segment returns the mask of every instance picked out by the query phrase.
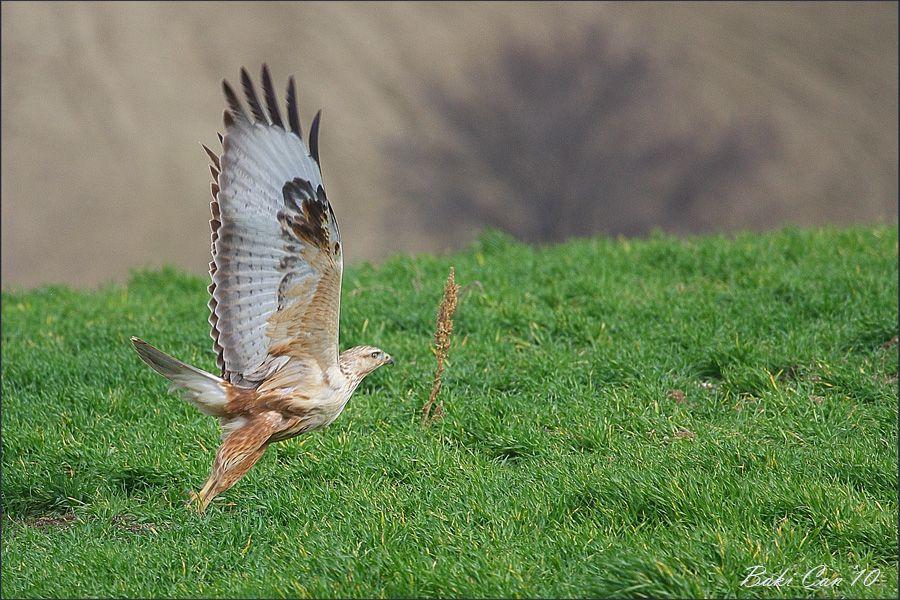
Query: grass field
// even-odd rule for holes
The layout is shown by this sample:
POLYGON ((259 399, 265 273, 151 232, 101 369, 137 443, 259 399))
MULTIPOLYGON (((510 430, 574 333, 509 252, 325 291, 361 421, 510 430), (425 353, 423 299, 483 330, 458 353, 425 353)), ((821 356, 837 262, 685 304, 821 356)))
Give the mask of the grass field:
POLYGON ((138 596, 654 596, 812 596, 897 597, 898 321, 898 234, 895 226, 682 239, 654 236, 644 241, 594 239, 535 249, 490 232, 465 252, 445 257, 397 257, 378 267, 360 265, 345 273, 342 346, 371 342, 396 356, 397 364, 368 378, 337 422, 323 431, 275 445, 252 471, 201 515, 185 510, 186 491, 204 483, 217 442, 217 424, 167 392, 164 381, 140 362, 127 341, 134 334, 201 368, 215 368, 206 326, 206 281, 172 271, 136 273, 129 284, 80 293, 59 287, 4 292, 2 306, 2 592, 5 597, 138 596), (442 394, 446 416, 432 427, 419 426, 420 410, 431 388, 434 358, 430 348, 437 305, 450 264, 463 287, 442 394), (779 587, 740 587, 753 566, 795 578, 779 587))

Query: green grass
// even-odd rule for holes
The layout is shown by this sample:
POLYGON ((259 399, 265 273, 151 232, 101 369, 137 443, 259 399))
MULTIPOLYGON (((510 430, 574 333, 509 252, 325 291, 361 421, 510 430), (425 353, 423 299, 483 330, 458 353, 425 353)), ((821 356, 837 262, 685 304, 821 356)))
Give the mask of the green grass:
POLYGON ((465 252, 445 257, 397 257, 378 267, 363 264, 345 273, 342 346, 372 342, 394 355, 398 364, 368 378, 337 422, 321 432, 274 445, 256 467, 202 516, 185 510, 186 489, 197 489, 206 478, 218 438, 217 424, 167 392, 164 381, 140 362, 127 340, 134 334, 201 368, 215 369, 206 324, 206 281, 170 270, 136 273, 129 284, 82 292, 59 287, 3 292, 2 591, 5 597, 124 596, 543 596, 814 596, 897 597, 898 349, 898 238, 896 226, 679 239, 658 235, 644 241, 595 239, 536 249, 490 232, 465 252), (420 410, 431 388, 434 359, 430 348, 437 305, 450 264, 463 288, 443 390, 446 417, 432 428, 419 426, 420 410), (752 565, 796 576, 779 589, 739 586, 752 565), (805 590, 802 575, 822 563, 845 579, 832 589, 805 590), (870 586, 849 581, 861 570, 875 575, 870 586))

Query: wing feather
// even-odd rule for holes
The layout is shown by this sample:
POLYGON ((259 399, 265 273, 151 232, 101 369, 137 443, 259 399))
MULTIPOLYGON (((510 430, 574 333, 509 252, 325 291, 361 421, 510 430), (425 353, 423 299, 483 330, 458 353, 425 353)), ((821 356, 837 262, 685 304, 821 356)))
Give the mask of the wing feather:
POLYGON ((295 83, 293 77, 290 77, 288 82, 287 95, 287 109, 290 128, 293 133, 302 140, 302 131, 300 123, 298 107, 296 97, 295 83))
POLYGON ((223 80, 223 91, 226 97, 226 100, 229 106, 231 114, 229 116, 233 118, 238 117, 246 118, 243 108, 234 91, 228 82, 223 80))
POLYGON ((316 164, 320 168, 319 152, 318 145, 319 126, 321 115, 321 110, 316 113, 313 119, 310 130, 310 137, 309 139, 311 155, 316 164))
POLYGON ((264 64, 262 67, 262 75, 263 89, 271 122, 275 125, 283 128, 283 124, 279 110, 277 100, 268 67, 264 64))
POLYGON ((211 164, 218 170, 222 170, 221 169, 219 158, 210 148, 203 144, 202 146, 211 160, 211 164))
POLYGON ((269 120, 262 108, 256 93, 255 88, 246 69, 242 67, 241 76, 242 86, 253 116, 256 121, 263 124, 269 124, 269 120))
POLYGON ((311 377, 338 364, 338 331, 342 266, 342 244, 334 213, 323 188, 318 161, 318 116, 311 130, 310 153, 302 142, 293 79, 289 81, 287 99, 289 130, 285 127, 278 109, 268 68, 262 65, 262 86, 268 117, 245 68, 241 70, 241 81, 250 113, 246 113, 232 86, 223 81, 223 89, 229 109, 225 113, 225 133, 221 140, 224 149, 220 157, 204 147, 212 163, 212 244, 210 318, 211 332, 223 378, 237 385, 256 386, 273 372, 289 363, 295 365, 286 371, 311 377))

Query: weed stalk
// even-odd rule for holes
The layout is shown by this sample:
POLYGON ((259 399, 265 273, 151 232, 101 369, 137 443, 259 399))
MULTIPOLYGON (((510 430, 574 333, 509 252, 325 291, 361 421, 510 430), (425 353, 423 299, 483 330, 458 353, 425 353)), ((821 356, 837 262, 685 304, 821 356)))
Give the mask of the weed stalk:
POLYGON ((422 425, 429 424, 441 418, 443 414, 443 401, 436 402, 440 389, 445 360, 449 352, 453 326, 452 318, 457 306, 459 286, 455 283, 455 269, 451 267, 439 308, 435 334, 435 352, 437 360, 437 365, 429 398, 423 408, 422 425))

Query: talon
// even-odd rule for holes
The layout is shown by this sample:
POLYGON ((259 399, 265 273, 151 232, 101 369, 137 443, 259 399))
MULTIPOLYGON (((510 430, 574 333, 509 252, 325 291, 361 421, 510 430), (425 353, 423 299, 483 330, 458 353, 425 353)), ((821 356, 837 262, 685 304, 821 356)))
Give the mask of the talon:
POLYGON ((205 509, 205 504, 204 504, 200 495, 192 490, 188 490, 189 497, 187 501, 185 501, 185 507, 189 509, 195 510, 200 513, 203 513, 205 509))

